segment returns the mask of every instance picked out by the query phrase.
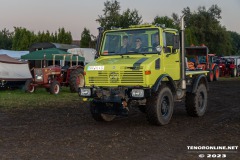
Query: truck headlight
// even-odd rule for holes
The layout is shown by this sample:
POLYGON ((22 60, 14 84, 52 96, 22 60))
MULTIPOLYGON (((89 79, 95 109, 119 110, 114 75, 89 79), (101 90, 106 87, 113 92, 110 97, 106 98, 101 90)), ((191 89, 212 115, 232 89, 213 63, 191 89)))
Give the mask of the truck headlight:
POLYGON ((136 97, 139 98, 144 97, 144 90, 142 89, 132 89, 132 97, 136 97))
POLYGON ((80 96, 85 96, 83 97, 91 96, 91 89, 89 88, 80 88, 79 95, 80 96))

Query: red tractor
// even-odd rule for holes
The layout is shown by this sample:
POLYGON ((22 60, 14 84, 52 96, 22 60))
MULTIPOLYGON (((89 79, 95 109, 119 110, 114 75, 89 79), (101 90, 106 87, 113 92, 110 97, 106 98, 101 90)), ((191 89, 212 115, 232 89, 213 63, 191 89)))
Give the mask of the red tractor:
POLYGON ((218 64, 219 68, 219 76, 221 77, 225 76, 227 72, 226 71, 226 59, 225 59, 221 57, 215 57, 215 63, 218 64))
POLYGON ((215 54, 209 54, 208 51, 209 53, 208 47, 204 46, 192 46, 190 47, 186 47, 186 55, 188 60, 188 64, 193 64, 191 68, 188 69, 193 70, 205 70, 209 71, 207 77, 209 82, 216 81, 219 79, 219 68, 218 66, 214 61, 215 54))
POLYGON ((32 80, 28 80, 25 84, 25 91, 31 93, 35 91, 36 87, 42 87, 46 88, 46 90, 52 94, 58 94, 60 91, 60 87, 63 86, 69 86, 71 92, 77 92, 79 87, 83 87, 84 85, 84 79, 83 62, 80 66, 76 60, 76 65, 73 65, 72 59, 74 55, 68 54, 54 54, 53 57, 53 65, 47 67, 41 68, 34 68, 32 74, 33 72, 33 78, 32 80), (63 63, 63 67, 59 66, 60 65, 55 65, 55 57, 57 56, 62 56, 64 60, 62 61, 63 63), (64 64, 65 62, 65 58, 68 58, 70 61, 69 66, 64 64))
POLYGON ((225 71, 226 69, 226 74, 231 75, 231 77, 234 77, 239 76, 240 73, 239 68, 240 59, 235 57, 224 57, 222 58, 226 59, 226 67, 225 71))
POLYGON ((216 63, 219 65, 220 71, 220 76, 229 76, 233 77, 240 76, 240 59, 239 57, 235 57, 225 56, 226 57, 221 57, 216 59, 216 63))

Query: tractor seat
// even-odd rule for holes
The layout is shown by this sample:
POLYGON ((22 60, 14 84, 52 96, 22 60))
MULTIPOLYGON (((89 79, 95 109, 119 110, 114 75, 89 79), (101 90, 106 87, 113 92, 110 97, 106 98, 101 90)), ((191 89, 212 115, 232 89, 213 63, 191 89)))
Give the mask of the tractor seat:
POLYGON ((70 67, 67 65, 64 66, 60 69, 65 70, 66 70, 70 67))
POLYGON ((67 72, 67 71, 69 67, 70 66, 66 65, 62 67, 61 70, 63 72, 67 72))

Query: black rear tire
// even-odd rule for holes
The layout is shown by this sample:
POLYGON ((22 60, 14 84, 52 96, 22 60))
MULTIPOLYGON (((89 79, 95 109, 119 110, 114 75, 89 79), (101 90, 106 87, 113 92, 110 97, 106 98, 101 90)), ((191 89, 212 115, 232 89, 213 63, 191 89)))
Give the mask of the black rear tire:
POLYGON ((219 68, 220 67, 216 66, 214 68, 214 81, 218 81, 219 80, 220 72, 219 68))
POLYGON ((235 68, 231 70, 231 77, 236 77, 237 73, 237 68, 235 68))
POLYGON ((165 85, 162 85, 156 93, 149 98, 147 100, 146 110, 147 116, 148 121, 152 124, 157 125, 165 125, 169 123, 171 119, 173 112, 174 105, 173 96, 170 88, 165 85))
POLYGON ((70 75, 69 82, 70 87, 70 91, 74 93, 74 92, 78 92, 78 88, 81 87, 85 86, 84 85, 84 72, 82 68, 78 68, 78 69, 72 71, 70 75))
POLYGON ((214 75, 213 70, 210 70, 207 75, 208 82, 212 82, 214 78, 214 75))
POLYGON ((204 115, 206 111, 207 107, 207 100, 208 102, 207 95, 207 90, 205 85, 204 84, 200 84, 197 89, 196 93, 191 93, 187 92, 186 95, 186 110, 189 115, 195 117, 199 117, 204 115))

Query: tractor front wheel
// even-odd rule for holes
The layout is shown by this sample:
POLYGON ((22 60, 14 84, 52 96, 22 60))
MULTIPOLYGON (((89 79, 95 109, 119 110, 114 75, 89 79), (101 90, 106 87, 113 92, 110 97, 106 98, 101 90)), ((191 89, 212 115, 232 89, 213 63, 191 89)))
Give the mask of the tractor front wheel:
POLYGON ((59 94, 60 90, 60 85, 58 81, 54 80, 51 84, 50 87, 50 93, 52 94, 56 94, 54 95, 59 94))
POLYGON ((27 93, 33 93, 35 90, 35 86, 31 85, 32 81, 33 80, 27 80, 25 83, 24 87, 24 91, 27 93))

